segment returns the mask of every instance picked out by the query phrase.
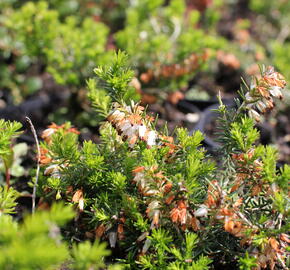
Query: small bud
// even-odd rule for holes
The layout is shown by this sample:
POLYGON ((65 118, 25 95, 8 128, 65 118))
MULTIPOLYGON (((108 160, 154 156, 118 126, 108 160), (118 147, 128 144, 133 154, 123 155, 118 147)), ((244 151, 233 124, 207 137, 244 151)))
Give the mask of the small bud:
POLYGON ((118 219, 117 215, 113 215, 111 218, 114 220, 118 220, 118 219))
POLYGON ((83 212, 84 206, 84 200, 82 197, 79 201, 78 206, 81 212, 82 210, 83 212))
POLYGON ((195 211, 194 214, 195 217, 203 217, 207 216, 208 212, 208 210, 206 206, 204 205, 203 205, 195 211))
POLYGON ((76 191, 73 196, 72 201, 73 202, 79 203, 77 202, 81 201, 79 200, 83 198, 83 193, 82 189, 80 189, 76 191))
POLYGON ((144 125, 140 125, 138 130, 139 136, 141 139, 144 138, 146 130, 146 126, 144 125))
POLYGON ((129 122, 131 121, 125 120, 120 126, 120 130, 122 131, 124 135, 127 135, 128 129, 129 131, 132 127, 131 123, 129 122))
POLYGON ((282 96, 281 88, 277 86, 272 86, 274 87, 271 87, 269 91, 270 91, 271 95, 274 97, 280 98, 281 100, 282 96))
POLYGON ((51 165, 46 168, 44 172, 44 174, 45 176, 52 175, 52 174, 57 172, 59 171, 58 169, 58 165, 54 164, 55 165, 51 165))
POLYGON ((152 146, 156 144, 156 140, 157 136, 155 131, 150 131, 148 135, 147 144, 148 146, 152 146))
POLYGON ((111 248, 115 248, 117 239, 117 232, 111 232, 107 235, 109 235, 109 240, 110 246, 111 248))
POLYGON ((55 131, 55 129, 53 128, 47 128, 49 129, 45 129, 42 133, 42 136, 40 136, 44 139, 46 139, 50 137, 55 131))
POLYGON ((252 109, 250 109, 248 113, 250 118, 252 118, 256 120, 258 123, 260 120, 260 114, 254 110, 252 109))
POLYGON ((267 105, 262 101, 258 101, 256 104, 256 106, 261 113, 264 113, 266 111, 267 107, 267 105))

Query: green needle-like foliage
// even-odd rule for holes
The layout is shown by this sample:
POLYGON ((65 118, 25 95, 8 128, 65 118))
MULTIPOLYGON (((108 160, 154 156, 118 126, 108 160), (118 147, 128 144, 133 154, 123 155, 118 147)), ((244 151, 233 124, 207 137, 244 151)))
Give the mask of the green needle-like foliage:
MULTIPOLYGON (((216 157, 210 157, 201 146, 203 135, 198 130, 190 136, 185 128, 178 128, 172 137, 156 130, 154 121, 139 104, 128 98, 130 89, 129 83, 133 74, 126 65, 126 54, 119 52, 115 56, 112 64, 98 67, 95 71, 99 79, 88 81, 90 97, 94 106, 104 121, 99 127, 100 141, 97 145, 90 141, 81 144, 77 142, 76 130, 69 125, 53 125, 44 132, 45 141, 42 145, 44 154, 42 158, 46 177, 41 178, 39 189, 44 201, 59 199, 75 206, 79 212, 74 224, 74 231, 70 232, 69 237, 90 238, 92 233, 98 238, 107 240, 112 250, 119 250, 120 254, 113 258, 123 263, 130 269, 205 269, 226 264, 243 269, 251 267, 256 263, 263 267, 264 260, 269 264, 278 267, 286 264, 287 231, 289 230, 289 201, 287 197, 289 169, 288 165, 279 171, 276 167, 277 153, 272 147, 258 144, 259 133, 255 127, 255 120, 244 115, 244 111, 256 109, 255 105, 248 106, 247 102, 256 104, 258 97, 253 101, 245 96, 238 109, 228 110, 222 103, 218 111, 220 112, 219 137, 221 148, 216 157)), ((276 76, 284 84, 282 77, 272 69, 268 69, 268 73, 256 82, 266 84, 269 80, 266 76, 276 76)), ((255 85, 250 92, 254 95, 255 85)), ((81 261, 90 265, 90 257, 87 262, 81 261)), ((90 245, 84 244, 84 250, 90 245)))
POLYGON ((76 262, 73 268, 74 269, 82 270, 83 269, 97 269, 105 267, 105 264, 102 257, 110 255, 110 251, 105 249, 106 248, 106 244, 104 243, 100 244, 97 240, 93 245, 89 242, 87 241, 74 246, 72 252, 72 257, 74 258, 76 262))
POLYGON ((26 55, 31 56, 38 56, 43 59, 44 55, 44 48, 50 48, 54 39, 55 39, 58 33, 56 30, 59 26, 58 15, 57 11, 48 9, 48 4, 42 0, 37 3, 29 2, 24 5, 18 10, 13 11, 5 22, 6 26, 14 31, 13 33, 17 36, 17 39, 21 42, 20 47, 26 55))
MULTIPOLYGON (((42 167, 37 189, 42 203, 50 208, 48 212, 37 211, 35 215, 24 218, 23 224, 18 224, 6 214, 12 213, 15 205, 16 193, 11 189, 1 189, 0 204, 0 243, 3 247, 0 257, 0 266, 4 269, 53 269, 64 265, 74 269, 96 269, 106 267, 103 257, 110 254, 95 238, 106 240, 113 251, 119 251, 112 261, 122 262, 130 269, 205 269, 226 264, 248 270, 256 264, 260 267, 270 264, 272 268, 286 267, 286 261, 289 224, 289 201, 288 196, 289 165, 277 170, 277 151, 272 147, 259 144, 259 133, 255 127, 255 121, 259 120, 265 106, 272 105, 275 97, 281 97, 285 82, 282 75, 269 68, 262 71, 261 78, 256 78, 243 96, 243 102, 237 104, 238 108, 229 110, 221 103, 218 111, 220 115, 219 136, 221 147, 216 157, 210 157, 201 146, 203 135, 198 130, 190 136, 185 128, 177 128, 172 136, 156 130, 154 118, 146 113, 146 109, 134 101, 134 91, 129 85, 134 74, 126 65, 127 57, 125 53, 118 51, 110 65, 99 66, 95 71, 97 78, 88 81, 90 99, 103 121, 99 128, 100 142, 96 144, 91 141, 79 142, 78 138, 79 132, 68 123, 61 125, 52 124, 42 134, 40 163, 42 167), (52 203, 56 199, 70 206, 52 203), (69 250, 68 243, 72 243, 73 248, 69 250), (249 112, 249 117, 244 115, 245 110, 249 112), (75 239, 82 241, 77 246, 75 239), (59 228, 63 227, 63 237, 59 228)), ((13 139, 19 135, 20 124, 0 120, 1 134, 0 142, 1 158, 7 163, 11 153, 10 146, 13 139)))
MULTIPOLYGON (((60 204, 53 204, 49 211, 37 211, 37 213, 31 216, 26 216, 22 224, 17 224, 9 214, 13 212, 16 205, 15 200, 18 197, 16 192, 11 188, 7 189, 0 188, 0 246, 1 250, 0 259, 0 268, 4 270, 49 269, 62 269, 62 267, 69 267, 69 269, 82 269, 86 270, 95 269, 104 269, 105 265, 103 258, 111 253, 107 250, 105 243, 101 244, 97 241, 92 244, 89 242, 84 242, 78 245, 75 243, 71 252, 68 245, 63 239, 60 228, 73 218, 74 213, 71 207, 60 204)), ((114 269, 120 269, 116 265, 114 269)))
POLYGON ((14 201, 16 200, 18 196, 18 192, 11 188, 9 189, 6 187, 0 187, 0 215, 6 214, 10 214, 15 213, 14 209, 17 203, 14 201))
POLYGON ((4 170, 6 175, 6 183, 8 188, 10 184, 10 170, 13 166, 14 160, 13 140, 19 136, 22 132, 18 130, 20 130, 22 126, 20 123, 15 121, 13 122, 0 119, 0 159, 3 163, 4 170))
POLYGON ((19 122, 13 121, 15 122, 6 121, 2 119, 0 119, 0 157, 2 157, 8 154, 9 154, 11 147, 10 148, 11 142, 11 140, 15 138, 20 135, 21 132, 19 130, 22 126, 19 122))
POLYGON ((203 70, 207 67, 207 59, 215 54, 216 49, 224 47, 226 43, 222 38, 216 36, 211 32, 211 36, 198 26, 201 15, 197 10, 188 10, 184 0, 177 0, 169 1, 167 5, 164 0, 138 0, 131 3, 126 11, 126 20, 124 29, 118 31, 115 35, 118 47, 128 52, 130 64, 134 67, 139 78, 144 86, 142 90, 146 91, 147 86, 149 94, 151 89, 157 88, 159 91, 151 91, 154 94, 163 98, 166 94, 187 86, 189 81, 198 71, 203 70), (209 56, 205 52, 205 48, 210 50, 209 56))
POLYGON ((115 55, 114 60, 111 65, 103 66, 94 69, 95 74, 97 75, 100 81, 101 87, 107 91, 107 95, 111 97, 113 101, 121 103, 121 102, 130 100, 131 97, 125 97, 129 89, 128 85, 134 76, 134 72, 127 67, 126 68, 126 64, 128 57, 124 52, 119 51, 115 55))

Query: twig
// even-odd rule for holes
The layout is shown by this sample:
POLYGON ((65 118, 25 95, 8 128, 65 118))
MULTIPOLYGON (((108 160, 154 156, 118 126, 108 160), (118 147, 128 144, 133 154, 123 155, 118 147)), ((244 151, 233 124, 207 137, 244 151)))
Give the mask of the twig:
POLYGON ((39 143, 35 129, 33 124, 30 118, 28 117, 26 117, 26 119, 29 124, 35 140, 37 148, 37 163, 36 178, 33 186, 32 203, 32 213, 36 212, 35 211, 35 209, 36 193, 38 181, 40 168, 40 148, 39 143))
POLYGON ((159 24, 158 26, 158 21, 155 19, 157 18, 151 17, 149 21, 150 21, 152 27, 156 34, 160 34, 161 30, 159 24))
POLYGON ((258 227, 251 223, 242 213, 238 211, 237 214, 240 218, 252 228, 254 229, 258 229, 258 227))
POLYGON ((174 30, 172 34, 169 39, 170 39, 171 42, 175 42, 176 38, 177 39, 181 32, 181 26, 179 20, 175 18, 174 17, 172 21, 174 25, 174 30))

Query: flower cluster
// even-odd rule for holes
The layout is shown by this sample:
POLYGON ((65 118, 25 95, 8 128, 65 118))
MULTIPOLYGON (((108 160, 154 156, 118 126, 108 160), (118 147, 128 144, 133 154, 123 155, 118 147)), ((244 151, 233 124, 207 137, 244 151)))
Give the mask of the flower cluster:
POLYGON ((51 141, 51 138, 54 133, 58 130, 63 129, 65 133, 71 133, 80 134, 80 132, 75 128, 65 124, 61 125, 58 125, 54 123, 52 123, 52 124, 48 126, 48 128, 43 131, 41 137, 43 139, 48 143, 52 142, 51 141))
POLYGON ((139 166, 132 171, 134 176, 132 181, 136 184, 141 195, 146 198, 148 206, 146 210, 146 214, 151 221, 151 229, 160 226, 160 217, 162 216, 167 218, 169 217, 172 222, 181 227, 182 230, 191 229, 195 231, 200 230, 200 223, 199 218, 207 216, 207 206, 201 205, 195 212, 189 205, 186 196, 186 189, 181 182, 173 188, 173 183, 159 170, 157 166, 153 166, 149 168, 145 168, 144 166, 139 166))
POLYGON ((290 242, 289 237, 287 234, 281 233, 279 239, 275 239, 274 237, 267 237, 263 246, 263 250, 262 251, 256 248, 254 248, 251 255, 257 259, 258 267, 257 269, 266 268, 270 265, 270 269, 275 269, 276 262, 278 261, 282 265, 283 269, 289 269, 286 265, 285 260, 287 255, 287 253, 289 257, 289 253, 285 250, 290 247, 287 246, 290 242))
POLYGON ((138 140, 145 141, 148 147, 156 145, 156 141, 158 136, 157 132, 150 127, 151 123, 154 119, 149 116, 143 116, 144 107, 140 106, 137 104, 132 103, 131 106, 127 106, 119 107, 115 108, 107 118, 110 123, 115 127, 124 140, 128 141, 130 147, 133 147, 138 140))
POLYGON ((81 210, 79 211, 83 211, 84 207, 84 196, 83 191, 84 190, 80 189, 78 190, 74 193, 74 194, 72 198, 72 202, 77 203, 78 203, 78 208, 81 210))
POLYGON ((233 204, 228 199, 227 193, 221 188, 217 181, 213 181, 209 187, 207 200, 206 200, 205 204, 208 208, 210 215, 213 219, 223 223, 224 230, 229 233, 241 239, 240 244, 243 246, 247 245, 248 249, 253 257, 257 258, 258 269, 266 268, 268 264, 273 270, 278 260, 281 265, 285 265, 285 260, 287 257, 287 248, 290 241, 288 235, 283 233, 278 236, 278 238, 270 237, 266 237, 261 245, 254 244, 255 240, 260 238, 262 233, 259 227, 251 223, 242 212, 241 209, 244 203, 242 198, 238 198, 233 204))
POLYGON ((183 200, 179 200, 178 202, 177 200, 175 207, 171 210, 170 215, 172 222, 176 223, 180 223, 181 225, 185 225, 187 220, 187 209, 188 207, 185 201, 183 200))
POLYGON ((40 158, 40 164, 45 165, 50 164, 52 161, 52 159, 49 154, 49 150, 47 148, 41 147, 40 148, 40 155, 39 160, 40 158))
POLYGON ((277 98, 282 99, 282 94, 281 90, 286 87, 286 82, 283 76, 279 73, 274 71, 273 67, 270 66, 262 73, 261 78, 255 78, 252 83, 249 90, 245 96, 246 107, 248 110, 249 116, 257 121, 260 121, 260 113, 264 113, 268 110, 272 110, 274 107, 274 102, 273 98, 277 98))
POLYGON ((123 240, 125 237, 124 231, 124 227, 126 220, 126 219, 123 212, 120 212, 118 216, 114 215, 112 216, 110 221, 106 225, 103 223, 98 226, 95 231, 95 236, 98 238, 104 237, 105 233, 109 241, 110 245, 111 248, 115 248, 118 239, 119 240, 123 240), (111 228, 113 227, 114 229, 111 228))
POLYGON ((68 124, 58 125, 54 123, 50 124, 48 128, 43 131, 41 137, 46 143, 47 144, 42 144, 40 148, 40 164, 45 166, 46 165, 50 165, 44 170, 44 175, 48 176, 48 175, 52 176, 56 178, 60 178, 60 171, 61 167, 65 166, 65 163, 60 166, 54 162, 48 146, 52 143, 52 135, 56 133, 59 130, 63 130, 64 134, 69 133, 80 134, 80 133, 76 128, 72 127, 68 124))
POLYGON ((247 228, 247 223, 246 225, 240 216, 239 207, 243 202, 242 198, 237 199, 237 201, 232 204, 226 201, 227 196, 225 195, 227 194, 221 187, 215 179, 209 185, 207 198, 205 202, 205 205, 213 218, 223 223, 224 227, 224 230, 228 232, 237 237, 246 237, 245 233, 247 228))
POLYGON ((185 75, 190 74, 197 70, 204 62, 206 62, 209 56, 209 52, 206 50, 200 55, 195 54, 197 53, 193 53, 185 59, 179 64, 161 65, 161 63, 156 63, 155 62, 154 69, 150 69, 140 75, 140 80, 144 83, 146 84, 155 79, 162 79, 177 78, 185 75))
POLYGON ((251 196, 255 196, 261 191, 262 185, 262 177, 261 173, 263 165, 262 161, 258 159, 253 159, 254 153, 254 149, 250 149, 247 153, 233 154, 232 153, 232 158, 236 166, 236 178, 235 182, 230 191, 233 192, 237 190, 241 185, 243 183, 247 183, 247 179, 250 176, 251 181, 250 186, 252 187, 251 196), (253 182, 257 184, 253 185, 253 182))
POLYGON ((167 200, 171 197, 170 192, 172 189, 172 184, 163 173, 162 171, 158 170, 158 166, 153 166, 149 168, 145 168, 144 166, 140 166, 135 168, 132 172, 134 176, 132 181, 137 185, 140 194, 148 199, 147 203, 148 205, 146 213, 151 221, 152 219, 151 228, 158 227, 159 225, 161 210, 160 210, 164 204, 161 199, 167 200))

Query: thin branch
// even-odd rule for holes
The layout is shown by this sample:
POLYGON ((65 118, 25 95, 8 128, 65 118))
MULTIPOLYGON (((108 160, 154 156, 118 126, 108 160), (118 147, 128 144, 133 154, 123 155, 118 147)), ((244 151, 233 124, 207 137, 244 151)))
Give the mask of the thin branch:
POLYGON ((152 27, 156 34, 160 34, 161 30, 159 24, 158 26, 158 21, 155 19, 157 18, 151 17, 149 21, 150 21, 152 27))
POLYGON ((251 223, 242 213, 238 211, 239 212, 236 212, 239 217, 252 228, 254 229, 258 229, 258 227, 251 223))
POLYGON ((37 164, 36 177, 33 188, 32 201, 32 213, 36 212, 35 211, 35 209, 36 193, 38 181, 40 168, 40 148, 39 143, 35 129, 33 124, 30 118, 28 117, 26 117, 26 119, 29 124, 35 140, 37 148, 37 164))
POLYGON ((171 42, 175 42, 178 37, 179 36, 181 32, 181 28, 180 21, 178 19, 174 18, 173 19, 172 21, 174 25, 174 30, 172 34, 169 39, 171 42))

